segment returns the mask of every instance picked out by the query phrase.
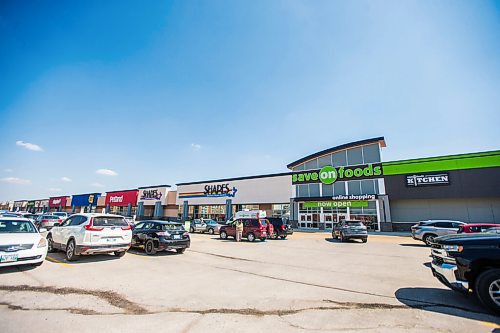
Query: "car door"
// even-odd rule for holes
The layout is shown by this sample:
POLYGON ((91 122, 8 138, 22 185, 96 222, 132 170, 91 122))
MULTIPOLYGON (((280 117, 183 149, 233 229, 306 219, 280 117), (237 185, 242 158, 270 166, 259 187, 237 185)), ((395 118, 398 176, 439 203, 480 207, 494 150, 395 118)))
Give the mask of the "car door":
POLYGON ((145 225, 145 223, 143 222, 139 222, 141 223, 136 224, 133 230, 132 241, 132 246, 138 246, 142 244, 142 243, 139 236, 142 232, 145 225))
POLYGON ((73 216, 69 218, 62 222, 62 224, 58 226, 54 226, 50 231, 52 236, 53 242, 59 245, 64 244, 66 244, 64 236, 65 236, 66 228, 72 221, 73 216))
MULTIPOLYGON (((64 226, 61 230, 61 236, 62 240, 61 244, 66 245, 68 241, 71 236, 75 236, 74 235, 75 226, 77 228, 78 223, 82 220, 82 216, 77 215, 73 215, 64 222, 64 226)), ((75 239, 76 243, 78 244, 79 239, 75 239)))
POLYGON ((139 242, 143 246, 149 237, 149 235, 154 224, 153 222, 145 222, 143 227, 140 232, 140 233, 137 234, 139 242))
POLYGON ((453 232, 453 225, 451 222, 447 222, 443 221, 441 222, 437 222, 435 223, 436 231, 437 235, 440 236, 447 235, 452 233, 456 233, 457 232, 453 232))

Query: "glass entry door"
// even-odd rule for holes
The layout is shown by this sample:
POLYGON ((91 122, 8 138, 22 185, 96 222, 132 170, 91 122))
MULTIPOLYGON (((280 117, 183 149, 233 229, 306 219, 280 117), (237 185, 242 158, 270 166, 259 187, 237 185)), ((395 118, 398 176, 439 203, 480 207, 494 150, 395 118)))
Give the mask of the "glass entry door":
POLYGON ((311 228, 312 226, 313 214, 311 213, 300 213, 299 216, 299 227, 302 228, 311 228))

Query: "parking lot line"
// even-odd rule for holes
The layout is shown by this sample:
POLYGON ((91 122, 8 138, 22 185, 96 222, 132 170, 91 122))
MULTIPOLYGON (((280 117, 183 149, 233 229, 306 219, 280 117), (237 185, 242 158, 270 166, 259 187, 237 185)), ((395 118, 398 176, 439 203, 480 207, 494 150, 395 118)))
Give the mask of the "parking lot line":
POLYGON ((46 259, 54 263, 57 263, 62 265, 66 267, 73 268, 73 266, 63 262, 51 257, 47 256, 46 255, 46 259))
POLYGON ((490 322, 480 321, 480 325, 481 324, 485 326, 497 329, 500 329, 500 325, 490 322))

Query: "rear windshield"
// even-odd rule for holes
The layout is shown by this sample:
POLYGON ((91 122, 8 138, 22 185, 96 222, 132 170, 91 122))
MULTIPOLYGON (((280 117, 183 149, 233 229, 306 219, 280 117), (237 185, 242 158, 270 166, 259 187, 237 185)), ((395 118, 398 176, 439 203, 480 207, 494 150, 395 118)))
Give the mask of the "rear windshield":
POLYGON ((266 227, 268 223, 267 224, 267 220, 261 219, 260 221, 262 225, 262 226, 266 227))
POLYGON ((59 219, 59 216, 51 215, 46 215, 42 216, 42 219, 59 219))
POLYGON ((104 227, 111 226, 128 226, 128 224, 123 217, 95 217, 93 220, 93 225, 96 226, 104 227))
POLYGON ((35 228, 31 222, 25 221, 0 221, 0 234, 3 233, 35 233, 37 232, 35 228))
POLYGON ((351 226, 363 226, 362 222, 358 221, 346 221, 345 224, 351 226))
POLYGON ((68 214, 66 213, 53 213, 53 215, 60 216, 65 216, 68 214))
POLYGON ((174 230, 184 230, 183 226, 182 225, 174 224, 161 224, 161 230, 165 231, 174 230))

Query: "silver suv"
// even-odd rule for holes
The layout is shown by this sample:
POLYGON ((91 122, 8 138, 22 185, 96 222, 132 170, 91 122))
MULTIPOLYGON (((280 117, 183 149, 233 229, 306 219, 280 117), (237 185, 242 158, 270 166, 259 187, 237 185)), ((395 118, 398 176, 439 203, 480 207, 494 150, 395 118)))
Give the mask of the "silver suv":
POLYGON ((413 239, 420 240, 424 242, 429 245, 434 242, 434 238, 445 235, 453 234, 457 233, 460 225, 466 224, 465 222, 448 220, 430 220, 426 221, 420 221, 419 223, 412 226, 411 229, 413 239))

